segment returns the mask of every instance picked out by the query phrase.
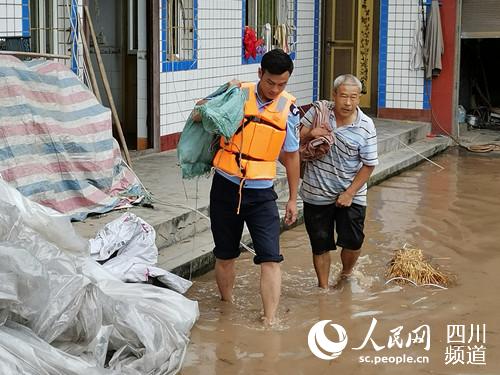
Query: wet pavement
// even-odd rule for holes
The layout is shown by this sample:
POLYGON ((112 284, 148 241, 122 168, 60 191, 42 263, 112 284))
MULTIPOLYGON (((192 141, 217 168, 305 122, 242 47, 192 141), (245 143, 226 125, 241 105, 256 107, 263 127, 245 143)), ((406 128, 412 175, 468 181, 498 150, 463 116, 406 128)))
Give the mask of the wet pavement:
MULTIPOLYGON (((197 278, 187 296, 199 301, 200 318, 193 330, 182 374, 380 374, 472 374, 498 374, 500 366, 500 332, 498 288, 500 284, 500 232, 499 222, 500 204, 500 154, 472 154, 455 147, 432 160, 442 167, 426 163, 369 189, 365 246, 352 280, 335 290, 323 291, 317 288, 307 236, 304 227, 300 226, 283 234, 280 242, 286 260, 283 264, 283 284, 278 323, 273 329, 264 329, 260 323, 259 268, 254 265, 249 254, 244 254, 238 261, 234 305, 219 302, 213 272, 197 278), (384 274, 394 249, 401 248, 405 243, 419 248, 437 264, 457 276, 457 284, 446 290, 429 287, 399 286, 392 283, 386 285, 384 274), (308 334, 311 327, 320 320, 329 320, 344 327, 348 342, 338 359, 322 360, 315 357, 308 348, 308 334)), ((332 254, 332 282, 340 269, 338 251, 332 254)), ((323 330, 330 341, 340 341, 334 330, 328 326, 323 330)))

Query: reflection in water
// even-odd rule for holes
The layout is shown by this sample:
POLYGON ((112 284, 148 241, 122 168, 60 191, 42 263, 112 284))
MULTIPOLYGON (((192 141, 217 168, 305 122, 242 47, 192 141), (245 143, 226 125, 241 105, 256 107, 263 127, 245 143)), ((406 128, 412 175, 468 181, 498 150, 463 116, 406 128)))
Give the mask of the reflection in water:
MULTIPOLYGON (((312 258, 305 230, 302 226, 282 234, 282 245, 284 256, 282 294, 277 327, 266 331, 260 323, 259 268, 253 265, 250 256, 244 254, 237 262, 238 273, 234 305, 219 302, 213 272, 196 279, 187 297, 199 300, 201 317, 192 331, 192 342, 189 348, 182 374, 379 374, 399 374, 403 371, 412 374, 494 374, 500 369, 498 312, 500 305, 496 290, 500 280, 500 231, 498 224, 500 201, 500 157, 466 154, 452 150, 436 159, 446 170, 440 170, 430 164, 423 164, 370 189, 366 226, 366 241, 352 281, 335 290, 324 291, 316 287, 316 278, 312 265, 312 258), (457 275, 459 285, 447 290, 385 284, 384 272, 394 250, 407 243, 419 247, 439 265, 457 275), (486 365, 445 365, 447 325, 486 324, 486 365), (349 341, 341 356, 333 361, 320 360, 313 356, 307 347, 307 337, 310 327, 320 320, 330 320, 346 328, 349 341), (410 331, 427 323, 431 330, 431 348, 427 352, 422 344, 414 344, 407 348, 387 348, 389 335, 401 326, 401 337, 407 337, 410 331), (359 356, 398 355, 429 356, 429 364, 360 364, 359 356), (378 321, 367 345, 359 351, 351 350, 362 345, 374 316, 378 321), (386 347, 377 352, 373 343, 386 347)), ((338 254, 333 254, 331 278, 339 274, 341 265, 338 254)))

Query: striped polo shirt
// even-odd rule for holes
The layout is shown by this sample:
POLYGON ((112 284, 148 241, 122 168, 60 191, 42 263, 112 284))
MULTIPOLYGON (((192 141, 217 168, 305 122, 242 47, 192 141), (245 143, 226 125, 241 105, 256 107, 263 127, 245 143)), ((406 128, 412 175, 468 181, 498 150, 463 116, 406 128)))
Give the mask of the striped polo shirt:
MULTIPOLYGON (((327 154, 320 159, 307 162, 305 168, 303 181, 299 193, 304 201, 311 204, 324 205, 334 203, 340 193, 346 190, 350 185, 363 164, 369 166, 374 166, 378 164, 376 131, 373 121, 358 108, 356 120, 353 124, 337 127, 332 103, 332 109, 329 121, 334 134, 335 141, 327 154)), ((353 203, 366 206, 367 185, 364 183, 353 199, 353 203)), ((312 107, 301 120, 301 124, 310 129, 316 110, 312 107)))

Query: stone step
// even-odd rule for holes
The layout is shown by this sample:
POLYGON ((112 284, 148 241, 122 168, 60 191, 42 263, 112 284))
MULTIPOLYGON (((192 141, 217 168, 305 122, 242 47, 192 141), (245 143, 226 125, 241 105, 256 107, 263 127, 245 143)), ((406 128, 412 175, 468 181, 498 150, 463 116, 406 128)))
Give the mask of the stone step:
MULTIPOLYGON (((159 266, 187 278, 196 276, 212 269, 215 261, 212 251, 214 245, 210 230, 205 229, 197 231, 195 235, 168 247, 160 249, 158 262, 159 266)), ((445 150, 450 143, 449 139, 444 137, 422 139, 411 144, 410 148, 401 149, 381 155, 379 159, 380 163, 376 168, 369 181, 369 187, 390 177, 414 166, 425 160, 424 157, 429 158, 445 150)), ((282 191, 278 200, 278 205, 280 212, 282 230, 286 229, 284 222, 284 209, 288 196, 287 191, 282 191)), ((302 202, 298 202, 298 219, 294 226, 303 223, 303 209, 302 202)), ((251 246, 251 239, 246 228, 241 242, 251 246)), ((204 228, 208 228, 207 224, 204 228)))
POLYGON ((433 138, 426 138, 413 143, 407 147, 381 155, 379 158, 379 164, 375 169, 368 183, 369 186, 380 183, 380 182, 404 171, 418 164, 424 160, 442 152, 451 144, 451 140, 446 137, 437 136, 433 138))
POLYGON ((377 131, 378 149, 378 154, 380 156, 386 153, 406 148, 406 146, 425 138, 430 133, 431 129, 430 123, 405 121, 395 120, 375 119, 375 123, 377 131))

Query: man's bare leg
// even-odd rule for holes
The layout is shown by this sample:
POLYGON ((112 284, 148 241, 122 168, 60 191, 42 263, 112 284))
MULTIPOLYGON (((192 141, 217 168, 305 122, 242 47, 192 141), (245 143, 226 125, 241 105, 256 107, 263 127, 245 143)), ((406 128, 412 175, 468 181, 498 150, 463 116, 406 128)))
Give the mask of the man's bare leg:
POLYGON ((343 248, 341 252, 341 258, 343 269, 342 268, 341 276, 347 277, 351 275, 354 267, 360 255, 361 251, 362 250, 352 250, 343 248))
POLYGON ((215 267, 215 271, 216 279, 220 294, 221 300, 225 301, 232 302, 232 294, 235 283, 235 259, 224 260, 220 259, 216 259, 215 267))
POLYGON ((261 276, 260 289, 264 312, 264 316, 263 319, 266 324, 270 324, 274 323, 280 297, 281 287, 281 271, 280 264, 276 262, 265 262, 261 264, 261 276))
POLYGON ((318 287, 326 289, 328 288, 328 283, 330 270, 331 260, 330 253, 329 251, 322 254, 318 255, 313 254, 313 262, 317 277, 318 281, 318 287))

